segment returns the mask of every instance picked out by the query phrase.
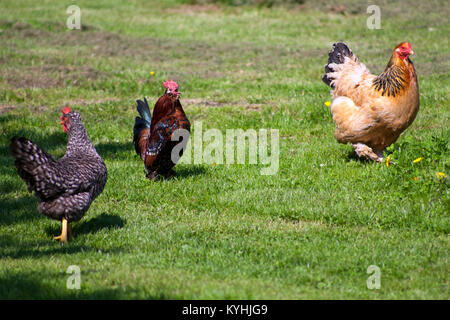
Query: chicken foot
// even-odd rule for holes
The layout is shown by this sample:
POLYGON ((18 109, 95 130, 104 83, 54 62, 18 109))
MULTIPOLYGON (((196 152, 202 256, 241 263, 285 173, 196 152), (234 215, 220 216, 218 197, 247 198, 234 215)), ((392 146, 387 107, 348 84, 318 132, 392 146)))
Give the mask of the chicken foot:
POLYGON ((352 145, 355 151, 358 156, 359 157, 375 161, 376 162, 382 162, 383 158, 383 151, 379 152, 374 151, 373 149, 366 145, 361 143, 352 144, 352 145))
POLYGON ((54 240, 59 240, 63 243, 67 243, 68 239, 72 239, 72 233, 70 225, 67 219, 63 218, 62 221, 62 228, 61 235, 57 236, 54 237, 54 240))

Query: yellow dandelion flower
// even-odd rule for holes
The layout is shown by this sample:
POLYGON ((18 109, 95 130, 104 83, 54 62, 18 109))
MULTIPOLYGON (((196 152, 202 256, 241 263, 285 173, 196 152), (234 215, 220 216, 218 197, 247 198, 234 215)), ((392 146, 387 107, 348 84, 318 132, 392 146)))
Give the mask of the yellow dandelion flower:
POLYGON ((415 180, 413 181, 418 181, 420 179, 417 177, 412 178, 415 180))
POLYGON ((439 179, 445 179, 447 177, 445 173, 441 172, 436 172, 436 177, 439 179))
POLYGON ((330 101, 326 101, 324 104, 326 105, 324 106, 330 107, 331 106, 331 102, 330 101))
POLYGON ((155 74, 155 72, 151 71, 150 74, 152 76, 156 75, 155 74))
POLYGON ((391 162, 391 159, 390 154, 387 158, 386 156, 386 162, 385 162, 387 167, 389 167, 391 162))
POLYGON ((417 163, 421 161, 422 159, 423 161, 423 157, 420 157, 418 158, 414 160, 413 159, 413 163, 417 163))

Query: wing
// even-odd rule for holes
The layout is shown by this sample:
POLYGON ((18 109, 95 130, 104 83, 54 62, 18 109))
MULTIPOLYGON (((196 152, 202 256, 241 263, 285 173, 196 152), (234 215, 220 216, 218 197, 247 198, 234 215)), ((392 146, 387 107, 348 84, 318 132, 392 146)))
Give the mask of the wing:
POLYGON ((158 122, 151 134, 148 142, 148 146, 145 153, 145 164, 147 167, 151 167, 159 154, 163 149, 169 139, 171 135, 170 131, 164 122, 158 122))
POLYGON ((331 106, 331 112, 336 126, 335 135, 337 140, 342 143, 351 142, 362 142, 358 140, 370 134, 373 129, 377 126, 380 121, 378 114, 370 108, 363 108, 356 106, 352 100, 346 97, 337 97, 333 102, 331 106))
POLYGON ((61 182, 65 194, 74 194, 87 191, 92 191, 96 184, 104 182, 106 183, 107 170, 105 165, 101 159, 88 157, 84 157, 80 154, 75 157, 63 157, 55 166, 54 170, 55 174, 61 182))
POLYGON ((145 163, 147 167, 151 167, 153 163, 170 140, 171 142, 172 135, 176 130, 181 128, 185 129, 190 130, 190 125, 188 120, 179 119, 172 116, 161 119, 156 125, 150 136, 148 147, 146 153, 145 163))

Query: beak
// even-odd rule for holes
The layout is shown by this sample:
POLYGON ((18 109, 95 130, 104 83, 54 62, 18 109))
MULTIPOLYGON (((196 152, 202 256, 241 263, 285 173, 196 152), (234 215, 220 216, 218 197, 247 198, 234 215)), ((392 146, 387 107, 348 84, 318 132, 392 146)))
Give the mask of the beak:
POLYGON ((410 53, 410 55, 414 55, 415 54, 413 50, 411 50, 410 53))

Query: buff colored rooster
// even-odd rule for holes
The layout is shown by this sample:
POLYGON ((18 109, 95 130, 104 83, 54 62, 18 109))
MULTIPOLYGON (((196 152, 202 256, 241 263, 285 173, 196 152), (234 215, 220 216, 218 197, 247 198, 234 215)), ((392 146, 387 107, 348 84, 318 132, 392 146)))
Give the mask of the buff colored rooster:
POLYGON ((405 42, 396 46, 384 72, 377 76, 371 74, 364 64, 360 63, 357 58, 345 43, 335 43, 329 54, 328 63, 325 67, 325 73, 322 80, 332 88, 331 94, 333 98, 331 109, 332 116, 336 127, 335 136, 339 143, 351 143, 356 153, 360 157, 379 162, 383 161, 383 151, 390 145, 395 142, 403 131, 411 125, 415 118, 419 109, 419 96, 417 76, 412 62, 408 57, 414 53, 409 42, 405 42))

